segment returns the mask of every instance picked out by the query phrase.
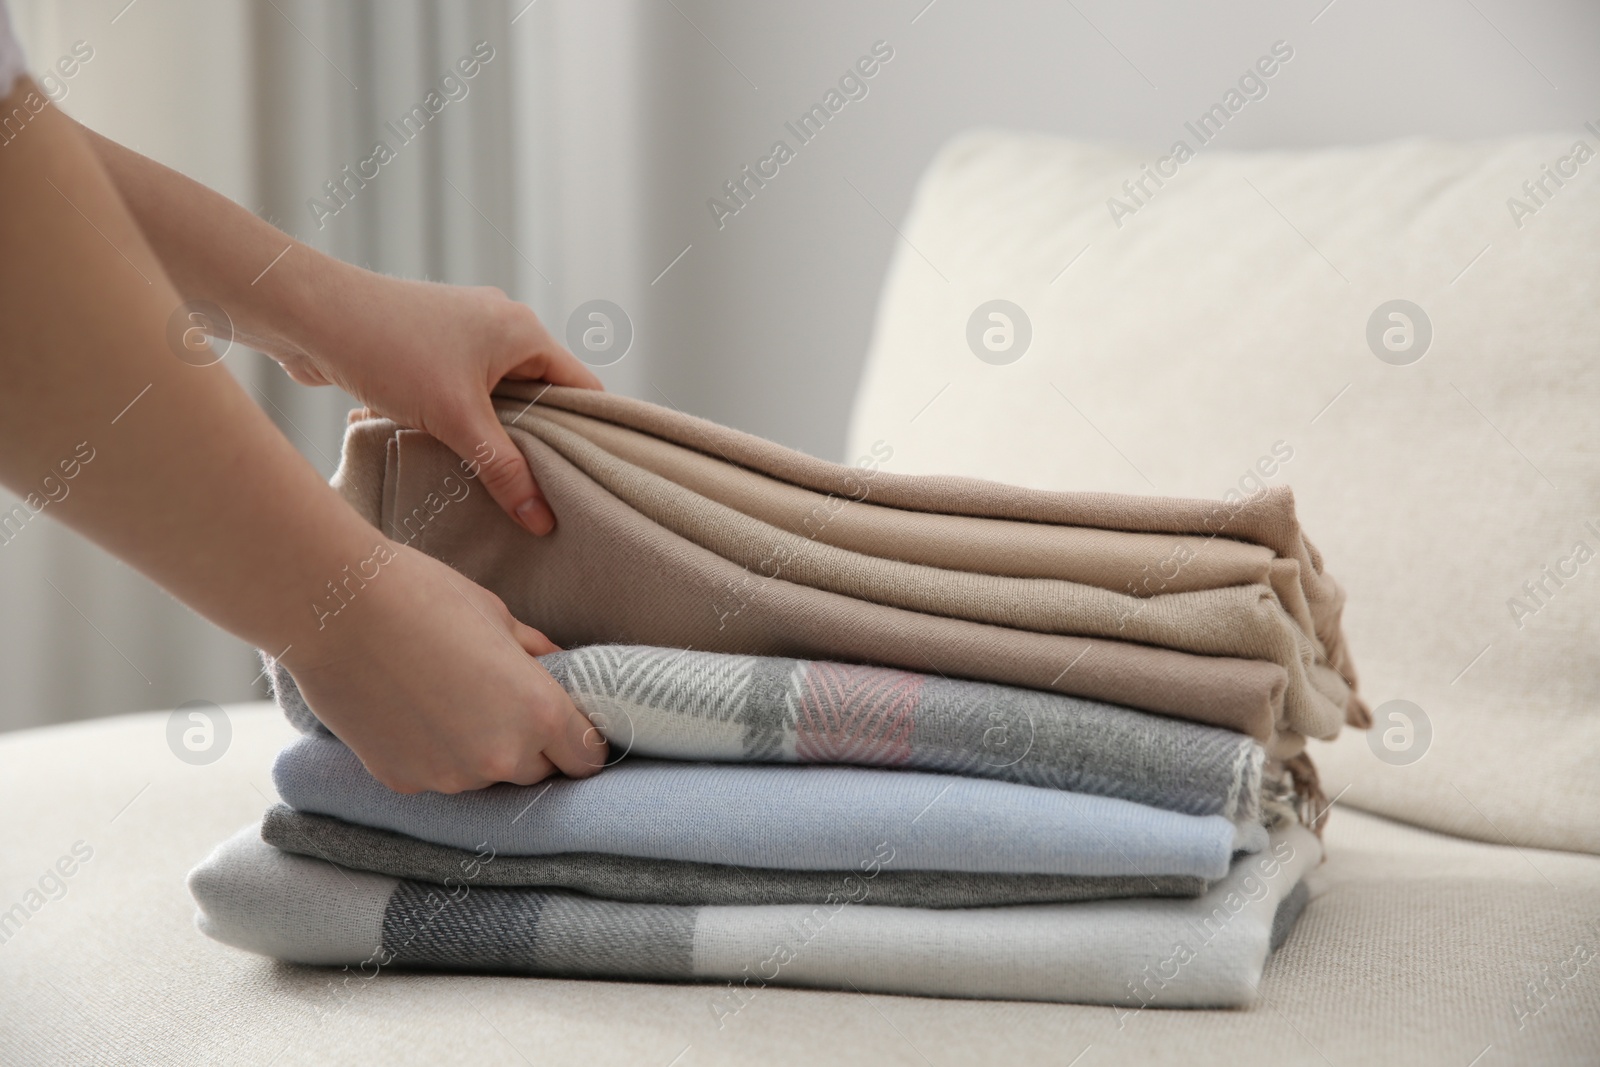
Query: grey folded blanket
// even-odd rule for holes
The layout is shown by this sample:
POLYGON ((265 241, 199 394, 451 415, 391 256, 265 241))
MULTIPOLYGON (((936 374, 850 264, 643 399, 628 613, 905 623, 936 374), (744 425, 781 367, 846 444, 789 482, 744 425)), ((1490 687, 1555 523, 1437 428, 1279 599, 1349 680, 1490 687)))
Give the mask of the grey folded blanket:
MULTIPOLYGON (((734 762, 831 763, 935 771, 1117 798, 1176 812, 1249 821, 1258 817, 1265 751, 1260 744, 1234 731, 1058 693, 849 664, 623 645, 593 645, 541 657, 540 661, 611 743, 614 755, 734 762)), ((291 722, 306 733, 326 734, 280 663, 269 666, 277 700, 291 722)))
POLYGON ((1231 1007, 1254 1001, 1266 959, 1288 931, 1306 898, 1302 877, 1322 856, 1318 840, 1298 825, 1280 827, 1266 852, 1241 858, 1204 896, 1191 899, 1127 899, 960 909, 852 906, 872 898, 896 856, 883 856, 820 905, 701 907, 622 902, 545 889, 483 887, 467 879, 450 888, 344 868, 273 848, 253 824, 219 846, 189 877, 202 931, 222 942, 291 962, 345 965, 368 979, 389 966, 551 976, 730 983, 708 995, 714 1015, 737 1013, 760 987, 774 984, 910 994, 1108 1004, 1126 1014, 1147 1007, 1231 1007))
MULTIPOLYGON (((266 812, 261 829, 262 840, 284 851, 331 862, 343 867, 454 888, 460 885, 563 889, 615 901, 693 906, 822 904, 847 892, 864 878, 866 871, 782 870, 582 852, 527 856, 498 855, 486 847, 476 851, 439 845, 404 835, 276 805, 266 812)), ((892 848, 868 861, 873 891, 861 904, 944 909, 1032 903, 1058 903, 1133 897, 1197 897, 1209 885, 1203 878, 1187 876, 1073 876, 892 869, 892 848)))

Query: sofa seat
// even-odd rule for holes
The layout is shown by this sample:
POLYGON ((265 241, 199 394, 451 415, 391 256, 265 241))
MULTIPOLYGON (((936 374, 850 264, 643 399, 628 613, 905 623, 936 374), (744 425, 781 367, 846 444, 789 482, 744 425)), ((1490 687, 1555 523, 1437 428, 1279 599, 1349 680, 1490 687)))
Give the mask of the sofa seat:
POLYGON ((370 979, 334 970, 280 964, 213 943, 198 932, 184 874, 215 845, 274 801, 269 762, 293 732, 270 703, 227 707, 232 736, 224 756, 205 767, 182 762, 167 746, 167 713, 129 715, 0 736, 0 910, 24 907, 0 936, 0 1063, 314 1064, 327 1062, 644 1065, 864 1063, 1242 1064, 1595 1064, 1600 1048, 1600 857, 1489 845, 1444 836, 1338 806, 1327 831, 1328 858, 1312 882, 1313 898, 1289 942, 1267 966, 1258 1005, 1249 1010, 1209 1012, 946 1000, 777 989, 763 990, 719 1029, 711 1007, 717 987, 382 972, 370 979))

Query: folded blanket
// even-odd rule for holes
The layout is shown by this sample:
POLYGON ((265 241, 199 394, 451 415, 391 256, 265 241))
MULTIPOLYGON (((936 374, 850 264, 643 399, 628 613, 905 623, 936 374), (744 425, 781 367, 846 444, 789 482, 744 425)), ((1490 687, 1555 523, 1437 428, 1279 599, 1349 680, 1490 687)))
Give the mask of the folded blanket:
POLYGON ((279 849, 348 867, 452 888, 465 883, 480 887, 538 887, 563 889, 615 901, 684 905, 744 905, 819 904, 850 890, 869 871, 874 871, 866 904, 944 909, 1137 897, 1195 897, 1207 890, 1206 880, 1185 876, 1075 876, 891 869, 893 856, 887 847, 860 870, 817 871, 779 870, 579 852, 534 856, 497 855, 489 851, 451 848, 325 816, 306 814, 280 804, 269 809, 261 822, 261 839, 279 849))
MULTIPOLYGON (((892 766, 981 777, 1113 797, 1187 814, 1218 814, 1237 821, 1257 818, 1262 780, 1263 748, 1238 733, 1098 702, 1039 691, 861 666, 634 646, 591 646, 541 657, 541 662, 612 744, 614 758, 626 755, 692 760, 759 761, 892 766)), ((280 663, 271 666, 275 697, 293 723, 306 732, 324 732, 280 663)))
POLYGON ((1132 899, 955 910, 850 906, 873 897, 877 877, 869 870, 822 905, 698 907, 618 902, 543 890, 430 885, 354 870, 274 849, 252 824, 218 847, 189 877, 202 931, 221 942, 291 962, 356 966, 366 978, 389 966, 572 977, 728 982, 710 1003, 720 1021, 736 1013, 766 984, 856 989, 892 993, 1108 1004, 1119 1008, 1119 1017, 1147 1006, 1217 1008, 1251 1004, 1269 953, 1288 932, 1306 899, 1302 876, 1321 856, 1318 840, 1295 824, 1276 831, 1269 852, 1241 859, 1205 896, 1189 900, 1132 899))
POLYGON ((897 869, 1102 876, 1179 875, 1212 879, 1223 877, 1235 850, 1260 851, 1268 835, 1260 823, 1236 824, 1218 815, 1188 816, 1121 800, 966 777, 845 767, 684 763, 630 758, 589 779, 554 779, 531 786, 500 785, 455 795, 394 793, 370 776, 353 752, 334 739, 306 735, 290 743, 276 759, 272 775, 282 800, 299 809, 459 848, 491 847, 497 854, 534 855, 582 851, 740 866, 809 870, 853 869, 885 842, 895 850, 897 869))
POLYGON ((1292 495, 1276 489, 1239 503, 1030 491, 964 479, 902 476, 826 464, 751 437, 627 398, 552 388, 500 401, 500 414, 562 520, 555 534, 538 540, 524 535, 464 478, 456 458, 431 438, 380 419, 359 420, 349 429, 337 485, 376 526, 442 559, 502 596, 515 614, 565 645, 618 642, 868 663, 1046 689, 1172 714, 1249 733, 1284 758, 1300 752, 1303 736, 1332 736, 1344 719, 1367 721, 1337 624, 1342 595, 1294 520, 1292 495))
MULTIPOLYGON (((1076 493, 1078 505, 1090 502, 1085 521, 1062 518, 1047 500, 1043 519, 1029 501, 1019 510, 1015 492, 999 511, 1002 521, 972 521, 993 513, 986 507, 952 513, 927 507, 926 492, 932 482, 955 482, 963 490, 996 486, 964 479, 890 478, 886 493, 858 494, 837 467, 655 405, 597 394, 545 396, 545 386, 507 383, 502 398, 522 416, 525 400, 547 400, 538 416, 575 432, 612 456, 743 514, 812 540, 889 559, 997 576, 1057 578, 1142 597, 1264 582, 1271 585, 1288 612, 1323 643, 1333 663, 1345 658, 1337 624, 1343 595, 1321 575, 1321 560, 1294 526, 1292 505, 1246 518, 1232 502, 1211 505, 1202 537, 1194 540, 1125 532, 1141 528, 1176 533, 1167 518, 1187 501, 1159 503, 1157 520, 1098 525, 1106 510, 1095 505, 1113 500, 1115 510, 1143 509, 1150 499, 1076 493), (1290 554, 1280 559, 1269 545, 1282 544, 1290 554), (1317 573, 1303 575, 1300 564, 1309 562, 1317 573)), ((870 481, 879 460, 890 458, 893 448, 881 446, 858 473, 870 481)))
POLYGON ((1185 652, 1246 657, 1279 663, 1289 672, 1284 711, 1290 723, 1331 720, 1335 731, 1343 721, 1349 690, 1343 679, 1326 666, 1325 653, 1311 629, 1301 630, 1267 583, 1180 592, 1161 592, 1146 596, 1048 577, 1018 578, 965 569, 954 571, 836 547, 767 523, 704 497, 653 472, 616 458, 578 431, 591 421, 570 417, 559 424, 546 417, 548 409, 534 409, 516 424, 545 442, 614 495, 659 526, 753 572, 844 595, 855 600, 1035 632, 1131 640, 1185 652), (1321 674, 1311 669, 1322 659, 1321 674))

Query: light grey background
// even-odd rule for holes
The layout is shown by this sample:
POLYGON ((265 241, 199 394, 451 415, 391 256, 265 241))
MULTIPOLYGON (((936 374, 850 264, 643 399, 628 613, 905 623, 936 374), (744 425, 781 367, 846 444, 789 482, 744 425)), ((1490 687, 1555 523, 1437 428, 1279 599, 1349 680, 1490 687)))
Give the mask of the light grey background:
MULTIPOLYGON (((534 306, 560 336, 571 308, 597 297, 626 307, 637 331, 631 353, 601 374, 609 385, 838 460, 880 285, 919 174, 942 142, 972 126, 1003 126, 1161 151, 1279 39, 1296 55, 1216 141, 1225 148, 1290 148, 1424 135, 1462 139, 1572 127, 1600 116, 1600 7, 1575 0, 1423 0, 1400 5, 1369 0, 1241 3, 831 0, 791 6, 710 0, 548 0, 469 3, 281 0, 12 0, 13 14, 37 70, 82 38, 96 49, 62 106, 86 123, 196 177, 321 248, 387 272, 501 286, 534 306), (493 41, 497 54, 466 100, 455 103, 351 207, 318 231, 304 203, 479 39, 493 41), (720 231, 705 202, 780 137, 797 147, 784 125, 808 109, 879 39, 896 53, 853 101, 720 231)), ((40 522, 0 550, 0 729, 251 694, 250 653, 69 532, 40 522)), ((318 468, 330 471, 348 398, 294 387, 267 361, 240 351, 228 362, 318 468)))

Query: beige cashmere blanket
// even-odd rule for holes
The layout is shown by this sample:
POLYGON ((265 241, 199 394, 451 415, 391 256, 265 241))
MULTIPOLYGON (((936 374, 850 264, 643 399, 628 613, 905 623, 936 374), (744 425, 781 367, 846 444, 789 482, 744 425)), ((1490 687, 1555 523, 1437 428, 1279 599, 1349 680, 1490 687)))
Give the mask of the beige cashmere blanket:
POLYGON ((1338 623, 1344 595, 1298 527, 1290 491, 1276 488, 1241 503, 1020 489, 972 479, 897 475, 873 465, 841 467, 709 422, 630 398, 532 383, 504 383, 495 405, 560 520, 552 536, 533 539, 503 517, 448 450, 422 433, 354 412, 336 482, 350 501, 387 534, 444 560, 502 597, 516 615, 564 645, 618 642, 871 663, 1060 691, 1228 727, 1260 739, 1278 759, 1297 754, 1306 736, 1332 737, 1343 723, 1368 722, 1338 623))

